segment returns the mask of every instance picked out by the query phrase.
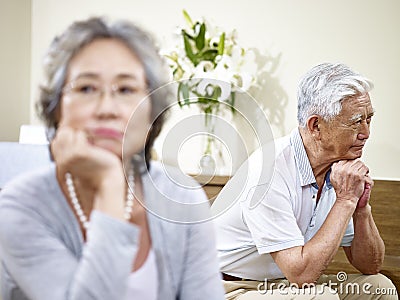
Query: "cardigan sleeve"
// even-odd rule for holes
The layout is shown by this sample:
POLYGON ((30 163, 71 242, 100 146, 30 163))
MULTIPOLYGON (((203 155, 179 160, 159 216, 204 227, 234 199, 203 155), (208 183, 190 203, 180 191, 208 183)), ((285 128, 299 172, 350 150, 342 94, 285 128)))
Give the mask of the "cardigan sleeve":
MULTIPOLYGON (((225 299, 221 275, 219 270, 218 263, 214 224, 212 220, 210 219, 206 221, 186 224, 186 249, 182 279, 180 284, 179 299, 192 300, 200 300, 204 299, 217 300, 225 299)), ((191 193, 192 196, 196 195, 196 198, 206 199, 203 191, 198 193, 191 193)), ((198 199, 193 202, 200 201, 198 199)))
MULTIPOLYGON (((54 300, 93 299, 100 300, 121 299, 125 289, 125 281, 131 271, 132 263, 136 254, 138 241, 139 231, 136 226, 110 217, 98 211, 93 211, 91 217, 91 225, 80 259, 73 254, 66 244, 43 215, 43 211, 33 206, 27 206, 25 201, 19 201, 24 197, 29 197, 24 193, 12 188, 8 190, 3 190, 0 195, 0 249, 3 265, 17 286, 7 287, 7 281, 3 285, 3 300, 20 300, 19 296, 12 296, 21 293, 15 289, 20 289, 27 299, 37 300, 50 299, 54 300)), ((23 199, 29 201, 35 199, 23 199)))

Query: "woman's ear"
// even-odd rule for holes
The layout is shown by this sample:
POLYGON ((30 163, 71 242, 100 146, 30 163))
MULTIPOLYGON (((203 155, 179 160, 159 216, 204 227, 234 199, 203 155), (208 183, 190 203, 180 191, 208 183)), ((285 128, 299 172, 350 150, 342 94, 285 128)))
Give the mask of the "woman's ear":
POLYGON ((309 132, 314 138, 319 139, 320 137, 320 123, 321 117, 317 115, 313 115, 309 117, 307 121, 307 128, 309 132))

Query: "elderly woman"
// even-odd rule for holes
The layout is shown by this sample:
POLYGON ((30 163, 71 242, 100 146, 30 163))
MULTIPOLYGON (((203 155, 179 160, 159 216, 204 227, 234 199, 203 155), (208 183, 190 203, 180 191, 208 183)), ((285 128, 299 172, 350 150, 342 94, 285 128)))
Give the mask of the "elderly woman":
POLYGON ((157 164, 150 161, 150 149, 164 122, 162 112, 167 106, 168 90, 164 88, 151 93, 166 83, 162 61, 151 39, 142 30, 127 22, 108 23, 100 18, 93 18, 86 21, 74 23, 61 35, 53 41, 45 61, 46 83, 42 86, 39 106, 41 115, 50 129, 51 148, 55 163, 45 169, 28 174, 16 180, 2 191, 0 202, 0 244, 2 263, 2 300, 89 299, 120 300, 127 299, 223 299, 223 290, 218 269, 212 223, 202 222, 191 207, 207 201, 201 189, 188 189, 173 182, 157 164), (173 198, 173 203, 185 203, 181 206, 169 206, 165 199, 173 198))

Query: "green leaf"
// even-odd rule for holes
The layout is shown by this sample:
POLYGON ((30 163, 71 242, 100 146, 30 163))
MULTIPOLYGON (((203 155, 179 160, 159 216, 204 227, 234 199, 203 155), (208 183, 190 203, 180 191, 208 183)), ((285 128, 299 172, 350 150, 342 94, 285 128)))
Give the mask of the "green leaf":
POLYGON ((225 32, 223 32, 220 37, 219 43, 218 46, 218 54, 221 55, 224 53, 225 41, 225 32))
POLYGON ((197 57, 200 60, 205 60, 213 62, 215 62, 215 59, 218 54, 218 51, 215 49, 208 49, 198 54, 197 57))
POLYGON ((203 97, 199 97, 198 99, 198 103, 203 104, 208 104, 208 102, 209 102, 207 98, 203 97))
POLYGON ((200 27, 200 30, 198 35, 195 39, 196 46, 198 50, 202 50, 204 48, 205 44, 205 36, 206 28, 205 23, 202 23, 200 27))
POLYGON ((190 106, 189 92, 189 88, 188 85, 182 82, 179 82, 177 95, 178 97, 178 103, 181 108, 186 105, 189 106, 190 106))
POLYGON ((188 33, 186 33, 188 32, 183 29, 182 31, 185 32, 183 34, 187 36, 189 39, 194 41, 195 39, 195 37, 188 33))
POLYGON ((187 12, 188 11, 184 10, 182 11, 184 18, 191 29, 192 27, 193 29, 194 24, 191 18, 187 12))
POLYGON ((218 99, 221 95, 221 87, 219 86, 214 86, 214 88, 212 98, 213 100, 218 101, 218 99))
POLYGON ((186 104, 189 104, 190 101, 189 96, 189 89, 187 84, 182 84, 182 86, 181 90, 183 98, 183 102, 186 104))
POLYGON ((179 106, 182 107, 183 105, 181 95, 181 91, 183 83, 182 85, 181 81, 178 85, 177 98, 179 106))
POLYGON ((193 52, 191 43, 190 42, 189 38, 185 31, 182 31, 183 35, 184 42, 184 46, 187 57, 191 60, 194 65, 196 66, 197 65, 196 61, 197 63, 196 57, 193 52))
POLYGON ((212 105, 209 105, 205 107, 204 112, 207 114, 211 114, 212 112, 212 105))

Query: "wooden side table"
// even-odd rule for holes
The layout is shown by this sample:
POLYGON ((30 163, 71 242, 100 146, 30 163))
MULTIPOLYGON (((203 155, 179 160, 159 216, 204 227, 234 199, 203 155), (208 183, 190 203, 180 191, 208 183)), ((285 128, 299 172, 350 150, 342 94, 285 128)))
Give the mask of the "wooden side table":
POLYGON ((203 187, 210 201, 210 204, 212 204, 214 200, 215 200, 219 193, 230 178, 230 176, 222 176, 218 175, 210 177, 211 176, 203 175, 198 175, 196 176, 192 175, 203 187))

